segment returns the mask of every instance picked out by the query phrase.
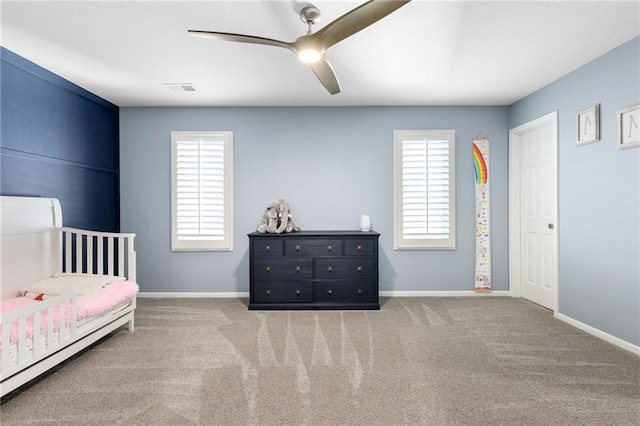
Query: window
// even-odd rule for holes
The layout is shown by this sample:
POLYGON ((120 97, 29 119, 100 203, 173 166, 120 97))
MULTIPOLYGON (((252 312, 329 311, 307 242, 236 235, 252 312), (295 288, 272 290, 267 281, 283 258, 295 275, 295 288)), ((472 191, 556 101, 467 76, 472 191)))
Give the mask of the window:
POLYGON ((232 224, 232 132, 172 132, 172 250, 229 250, 233 250, 232 224))
POLYGON ((452 129, 441 131, 394 131, 394 249, 455 249, 455 230, 454 155, 455 133, 452 129))

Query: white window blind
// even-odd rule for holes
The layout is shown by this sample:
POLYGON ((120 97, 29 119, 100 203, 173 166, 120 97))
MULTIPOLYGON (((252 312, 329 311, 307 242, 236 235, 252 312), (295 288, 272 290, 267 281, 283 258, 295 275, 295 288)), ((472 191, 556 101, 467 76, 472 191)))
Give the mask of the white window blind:
POLYGON ((231 181, 232 177, 231 170, 231 132, 210 132, 204 133, 172 132, 172 250, 232 250, 231 223, 231 181))
POLYGON ((394 136, 394 245, 396 249, 455 249, 454 160, 454 131, 395 131, 394 136))

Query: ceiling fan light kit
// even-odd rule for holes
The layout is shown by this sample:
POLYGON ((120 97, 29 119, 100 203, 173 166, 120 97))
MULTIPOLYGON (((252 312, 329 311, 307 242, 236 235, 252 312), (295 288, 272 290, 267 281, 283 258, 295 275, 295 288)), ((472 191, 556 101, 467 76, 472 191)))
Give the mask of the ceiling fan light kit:
POLYGON ((314 49, 305 49, 298 52, 298 57, 302 62, 307 63, 314 63, 318 61, 322 57, 322 53, 314 49))
POLYGON ((196 30, 187 30, 190 35, 198 37, 246 43, 268 45, 287 49, 296 54, 301 61, 307 63, 321 83, 331 95, 341 92, 340 86, 332 66, 324 57, 324 52, 331 46, 347 38, 383 18, 409 2, 411 0, 370 0, 336 19, 315 33, 312 32, 312 26, 321 20, 321 12, 314 6, 309 6, 302 8, 299 15, 301 20, 308 25, 308 32, 293 42, 286 42, 274 39, 256 36, 223 32, 196 30))
POLYGON ((311 32, 307 36, 303 36, 297 39, 295 43, 294 42, 295 47, 294 48, 297 55, 300 60, 305 63, 314 63, 320 60, 324 52, 324 50, 320 44, 314 39, 310 37, 311 32))

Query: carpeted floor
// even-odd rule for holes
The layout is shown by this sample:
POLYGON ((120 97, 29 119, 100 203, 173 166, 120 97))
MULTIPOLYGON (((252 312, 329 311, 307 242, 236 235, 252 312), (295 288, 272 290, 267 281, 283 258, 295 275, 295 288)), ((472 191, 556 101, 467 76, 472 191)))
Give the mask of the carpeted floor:
POLYGON ((52 425, 187 425, 194 424, 389 425, 412 424, 450 425, 568 425, 631 425, 640 422, 640 358, 553 318, 549 311, 522 299, 496 297, 430 298, 383 298, 381 311, 247 311, 247 299, 139 299, 134 334, 120 330, 42 378, 4 398, 0 411, 1 425, 47 424, 52 425))

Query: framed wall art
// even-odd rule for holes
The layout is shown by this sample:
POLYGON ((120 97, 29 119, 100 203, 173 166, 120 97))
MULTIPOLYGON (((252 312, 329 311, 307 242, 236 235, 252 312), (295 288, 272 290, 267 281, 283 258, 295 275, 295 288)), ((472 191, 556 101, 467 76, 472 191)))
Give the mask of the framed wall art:
POLYGON ((617 126, 618 132, 617 143, 618 149, 625 149, 640 146, 640 103, 632 106, 622 109, 617 112, 617 126))
POLYGON ((600 137, 600 118, 599 103, 578 111, 576 118, 576 145, 582 145, 599 141, 600 137))

